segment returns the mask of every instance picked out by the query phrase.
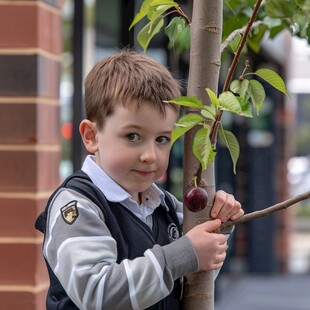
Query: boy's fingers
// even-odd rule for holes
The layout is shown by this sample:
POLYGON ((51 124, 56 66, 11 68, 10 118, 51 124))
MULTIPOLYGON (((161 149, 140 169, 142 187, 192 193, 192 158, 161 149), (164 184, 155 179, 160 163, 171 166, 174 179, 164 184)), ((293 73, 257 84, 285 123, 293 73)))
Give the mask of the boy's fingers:
POLYGON ((211 232, 216 229, 220 227, 221 223, 222 222, 218 219, 213 219, 215 220, 210 220, 205 222, 199 225, 203 228, 203 230, 207 232, 211 232))
POLYGON ((219 213, 226 201, 226 193, 224 191, 220 190, 216 192, 214 201, 211 212, 211 216, 214 218, 216 218, 217 217, 219 213))
POLYGON ((221 190, 220 190, 216 192, 216 195, 215 200, 212 208, 211 215, 214 218, 216 218, 220 213, 227 212, 225 213, 229 212, 232 207, 233 207, 235 203, 235 199, 233 195, 228 194, 221 190), (225 210, 222 210, 224 206, 226 207, 225 210))
POLYGON ((234 214, 231 216, 231 220, 235 220, 244 215, 245 212, 244 211, 241 207, 240 203, 239 206, 240 204, 240 209, 234 214))

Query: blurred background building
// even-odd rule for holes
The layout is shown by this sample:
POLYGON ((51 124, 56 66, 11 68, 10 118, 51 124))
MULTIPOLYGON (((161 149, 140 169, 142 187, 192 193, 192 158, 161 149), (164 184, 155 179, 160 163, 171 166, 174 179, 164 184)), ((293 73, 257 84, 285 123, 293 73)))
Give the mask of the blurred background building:
MULTIPOLYGON (((0 1, 0 211, 0 309, 44 309, 48 279, 42 254, 42 236, 34 230, 34 220, 43 208, 50 194, 63 178, 79 168, 86 154, 79 137, 78 126, 83 116, 83 79, 96 61, 125 47, 132 47, 141 52, 135 37, 141 25, 128 32, 129 27, 143 0, 122 1, 88 0, 0 1)), ((265 208, 299 193, 310 190, 310 138, 309 134, 310 102, 310 50, 305 42, 292 40, 289 35, 284 34, 275 41, 264 42, 261 53, 249 55, 253 69, 268 67, 278 72, 286 81, 292 99, 286 98, 274 89, 267 87, 267 102, 259 117, 248 120, 225 116, 222 121, 237 135, 241 148, 241 153, 237 168, 237 175, 233 174, 230 157, 226 149, 219 144, 216 166, 217 187, 232 193, 241 201, 246 213, 265 208)), ((310 212, 308 201, 298 206, 236 227, 227 260, 218 281, 230 275, 255 274, 306 274, 310 272, 310 212)), ((159 33, 152 42, 146 53, 168 67, 178 79, 186 80, 188 69, 188 56, 185 52, 180 55, 167 48, 166 38, 159 33)), ((160 184, 182 200, 182 176, 183 146, 180 140, 173 148, 170 166, 165 179, 160 184)), ((192 0, 178 1, 184 10, 190 12, 192 0)))

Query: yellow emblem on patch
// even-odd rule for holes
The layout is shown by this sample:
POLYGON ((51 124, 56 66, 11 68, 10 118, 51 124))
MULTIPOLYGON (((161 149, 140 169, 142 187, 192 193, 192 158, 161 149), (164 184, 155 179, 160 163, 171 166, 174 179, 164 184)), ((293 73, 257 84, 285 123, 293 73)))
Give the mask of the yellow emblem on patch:
POLYGON ((77 206, 77 201, 71 201, 73 202, 69 202, 68 204, 61 208, 61 213, 62 217, 66 223, 71 225, 72 224, 75 222, 79 215, 78 209, 77 206))

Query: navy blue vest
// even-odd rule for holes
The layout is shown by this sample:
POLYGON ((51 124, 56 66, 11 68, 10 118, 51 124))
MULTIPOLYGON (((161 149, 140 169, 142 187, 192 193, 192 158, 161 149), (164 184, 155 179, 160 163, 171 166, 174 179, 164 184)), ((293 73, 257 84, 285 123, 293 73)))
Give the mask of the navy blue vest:
MULTIPOLYGON (((156 244, 163 246, 173 241, 174 237, 170 228, 177 227, 180 236, 181 230, 176 213, 173 208, 169 195, 165 194, 165 201, 170 210, 168 211, 162 206, 158 207, 154 212, 152 216, 153 220, 153 229, 152 229, 128 210, 121 205, 117 203, 108 202, 100 190, 94 185, 86 174, 80 170, 66 179, 54 193, 50 198, 45 209, 38 218, 34 227, 44 233, 45 233, 48 209, 55 193, 61 188, 70 188, 84 195, 97 205, 102 210, 106 224, 117 243, 117 249, 118 253, 117 262, 119 263, 124 259, 133 259, 137 257, 141 257, 146 250, 151 248, 156 244)), ((47 296, 46 306, 48 310, 61 309, 69 310, 74 309, 78 309, 72 301, 71 301, 47 262, 46 262, 50 280, 50 287, 47 296)), ((170 295, 156 304, 147 309, 151 310, 176 310, 180 308, 180 281, 176 280, 174 289, 170 295)))

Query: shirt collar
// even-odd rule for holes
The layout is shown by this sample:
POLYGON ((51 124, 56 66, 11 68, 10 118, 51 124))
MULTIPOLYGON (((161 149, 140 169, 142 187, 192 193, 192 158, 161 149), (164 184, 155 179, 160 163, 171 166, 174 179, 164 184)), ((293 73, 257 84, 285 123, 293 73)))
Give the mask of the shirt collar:
MULTIPOLYGON (((86 173, 94 184, 99 188, 107 199, 112 202, 118 202, 133 201, 129 193, 126 191, 111 178, 95 161, 95 155, 88 155, 85 159, 82 167, 82 171, 86 173)), ((165 196, 163 192, 157 185, 153 183, 142 195, 146 199, 155 203, 154 208, 161 204, 168 210, 169 210, 164 199, 165 196)))

